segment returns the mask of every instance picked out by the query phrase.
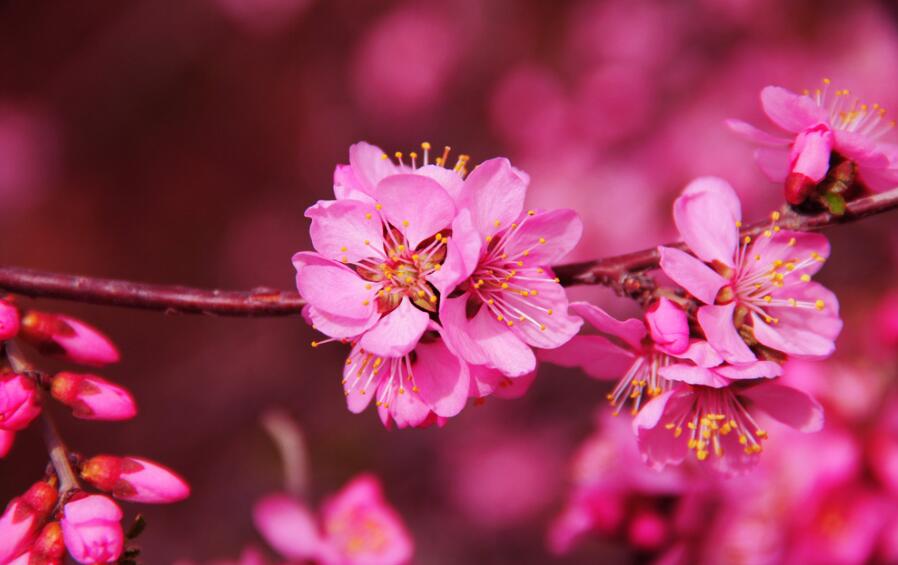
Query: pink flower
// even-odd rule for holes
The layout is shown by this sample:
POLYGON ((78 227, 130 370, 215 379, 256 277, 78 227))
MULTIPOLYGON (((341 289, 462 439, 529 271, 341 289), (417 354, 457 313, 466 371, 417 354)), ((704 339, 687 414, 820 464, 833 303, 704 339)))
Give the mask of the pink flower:
MULTIPOLYGON (((810 397, 795 389, 770 381, 746 385, 736 384, 738 379, 746 377, 752 379, 777 376, 778 364, 758 361, 738 368, 726 365, 716 369, 714 380, 718 383, 707 386, 678 385, 647 403, 633 421, 633 428, 645 461, 656 470, 684 461, 689 451, 694 449, 697 460, 704 461, 713 453, 712 463, 715 470, 729 474, 743 472, 756 463, 767 433, 756 421, 759 411, 791 427, 804 432, 818 431, 823 426, 823 411, 819 404, 810 397)), ((663 371, 666 378, 678 376, 670 371, 663 371)), ((667 369, 686 367, 683 365, 673 365, 667 369)))
POLYGON ((53 376, 51 383, 51 395, 57 400, 73 409, 73 415, 78 418, 90 420, 126 420, 135 416, 137 412, 136 404, 131 394, 125 389, 95 375, 61 372, 53 376))
POLYGON ((0 342, 14 338, 18 333, 20 326, 19 313, 17 308, 9 301, 0 299, 0 342))
POLYGON ((80 563, 88 564, 113 562, 119 558, 123 549, 123 533, 121 525, 122 511, 111 499, 102 495, 89 495, 71 500, 64 506, 61 526, 66 547, 73 558, 80 563))
POLYGON ((25 376, 9 373, 0 375, 0 426, 3 430, 15 432, 25 429, 41 412, 37 390, 33 381, 25 376))
POLYGON ((6 430, 0 429, 0 458, 4 457, 8 454, 12 447, 14 443, 15 437, 15 432, 10 431, 6 430))
POLYGON ((282 494, 270 495, 256 504, 253 514, 255 523, 262 535, 274 549, 290 560, 310 560, 329 565, 400 565, 411 560, 414 544, 396 512, 384 501, 380 486, 376 479, 368 475, 357 476, 337 494, 322 506, 320 524, 305 506, 290 496, 282 494))
POLYGON ((188 497, 191 489, 182 478, 169 469, 146 459, 134 457, 118 457, 107 455, 97 455, 84 462, 81 467, 81 477, 99 489, 113 494, 116 498, 133 502, 154 503, 168 503, 180 501, 188 497))
POLYGON ((682 237, 694 256, 674 248, 660 246, 661 266, 665 273, 702 303, 696 317, 708 341, 729 363, 747 363, 756 359, 755 353, 749 346, 764 347, 793 356, 807 358, 825 358, 834 351, 834 341, 842 327, 836 296, 811 279, 829 254, 829 244, 823 235, 781 230, 775 225, 754 241, 747 237, 739 242, 740 204, 731 187, 721 179, 706 177, 691 182, 674 204, 675 221, 682 237))
POLYGON ((620 379, 608 398, 615 408, 615 414, 619 413, 627 403, 631 403, 631 413, 635 415, 647 401, 670 388, 670 382, 661 375, 660 370, 675 361, 675 356, 692 359, 705 365, 717 365, 723 360, 705 341, 688 339, 688 320, 684 311, 663 297, 647 311, 645 322, 639 319, 617 320, 595 305, 583 302, 572 303, 569 309, 581 316, 603 335, 578 335, 559 348, 540 352, 540 359, 565 367, 581 367, 589 376, 599 379, 620 379))
POLYGON ((39 480, 25 494, 12 500, 0 518, 0 563, 7 563, 26 550, 32 542, 43 522, 55 506, 58 498, 56 489, 45 482, 39 480))
POLYGON ((80 364, 98 366, 119 362, 120 357, 119 352, 111 341, 97 329, 69 316, 35 311, 29 311, 21 321, 20 337, 35 346, 44 354, 59 356, 80 364))
POLYGON ((564 290, 547 267, 561 260, 576 244, 582 232, 582 224, 573 210, 523 211, 524 198, 529 180, 525 174, 513 168, 506 159, 498 158, 484 162, 473 170, 457 193, 459 213, 452 226, 453 235, 441 274, 445 279, 440 317, 448 345, 469 363, 496 369, 512 378, 531 373, 535 367, 535 356, 531 348, 551 349, 563 345, 577 333, 583 321, 567 312, 568 300, 564 290))
POLYGON ((780 87, 768 86, 761 91, 761 102, 768 117, 779 127, 792 135, 784 137, 769 134, 739 120, 729 120, 728 124, 733 130, 761 146, 755 154, 759 166, 774 181, 785 181, 786 197, 791 204, 801 204, 808 196, 813 188, 825 178, 833 165, 848 161, 855 165, 857 177, 864 186, 873 191, 879 191, 898 185, 898 147, 878 140, 894 126, 894 121, 884 121, 885 110, 877 104, 869 106, 850 96, 848 89, 838 90, 830 97, 830 80, 824 79, 824 88, 799 95, 780 87))

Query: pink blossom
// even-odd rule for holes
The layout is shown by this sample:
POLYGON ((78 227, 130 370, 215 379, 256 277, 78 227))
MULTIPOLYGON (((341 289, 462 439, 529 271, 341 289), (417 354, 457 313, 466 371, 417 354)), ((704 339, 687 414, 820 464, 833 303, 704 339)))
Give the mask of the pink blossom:
POLYGON ((154 503, 168 503, 180 501, 188 497, 191 490, 184 480, 170 469, 146 459, 135 457, 118 457, 107 455, 99 455, 86 460, 81 467, 81 477, 99 489, 113 494, 116 498, 133 502, 154 503))
POLYGON ((329 565, 400 565, 410 561, 413 551, 412 541, 396 512, 385 502, 378 481, 369 475, 362 475, 355 478, 335 496, 323 505, 319 522, 302 503, 285 494, 270 495, 256 504, 253 514, 255 523, 264 538, 280 553, 289 559, 310 560, 329 565))
POLYGON ((45 482, 40 481, 32 485, 26 493, 10 502, 0 519, 0 563, 6 563, 25 551, 27 547, 31 544, 43 522, 55 506, 58 498, 56 489, 45 482))
POLYGON ((13 432, 25 429, 41 412, 38 394, 35 384, 30 378, 17 374, 8 373, 0 375, 0 429, 13 432))
POLYGON ((0 429, 0 459, 6 456, 12 448, 15 438, 16 433, 11 431, 0 429))
POLYGON ((529 178, 504 159, 498 158, 483 162, 468 175, 456 198, 460 211, 453 224, 453 236, 441 275, 445 278, 441 304, 440 317, 444 327, 444 336, 450 347, 469 363, 497 369, 511 378, 527 374, 535 369, 535 356, 531 348, 552 349, 564 344, 577 333, 583 321, 567 312, 568 298, 549 268, 567 254, 578 243, 583 225, 573 210, 523 211, 523 204, 529 178))
POLYGON ((759 166, 774 181, 785 181, 786 197, 791 204, 801 204, 808 196, 812 188, 826 177, 832 165, 845 161, 852 162, 857 168, 857 177, 866 188, 877 192, 898 185, 898 146, 878 140, 894 126, 894 122, 884 120, 885 110, 877 104, 869 106, 852 97, 847 89, 830 92, 830 80, 824 79, 824 88, 799 95, 780 87, 768 86, 761 91, 761 102, 767 115, 778 127, 793 135, 781 137, 767 133, 739 120, 729 120, 728 124, 733 130, 761 146, 755 154, 759 166))
POLYGON ((807 358, 825 358, 834 351, 834 341, 842 327, 836 296, 821 285, 811 281, 811 276, 819 270, 829 253, 829 244, 823 235, 781 230, 775 225, 753 241, 749 236, 739 241, 740 204, 731 187, 721 179, 706 177, 691 182, 674 204, 675 221, 682 237, 694 256, 675 248, 660 246, 661 266, 665 273, 702 303, 696 317, 708 341, 729 363, 749 363, 757 357, 745 339, 753 346, 766 347, 793 356, 807 358))
MULTIPOLYGON (((802 392, 772 381, 763 381, 757 384, 738 385, 736 380, 748 372, 753 380, 761 376, 776 376, 775 368, 780 366, 773 363, 755 362, 739 368, 740 376, 722 372, 726 365, 718 369, 713 378, 720 384, 708 386, 679 385, 663 393, 646 404, 632 422, 644 460, 653 468, 658 469, 684 461, 689 451, 694 449, 697 460, 704 461, 713 453, 712 464, 715 469, 728 474, 743 472, 756 463, 767 433, 757 422, 758 413, 763 413, 791 427, 804 432, 818 431, 823 425, 823 410, 817 402, 802 392)), ((665 370, 665 378, 677 376, 665 370)))
POLYGON ((13 304, 8 301, 0 299, 0 341, 9 340, 17 335, 20 327, 19 313, 17 308, 13 304))
POLYGON ((79 374, 67 372, 61 372, 53 376, 51 383, 51 395, 57 400, 73 409, 73 415, 78 418, 90 420, 126 420, 135 416, 137 412, 136 404, 130 392, 123 388, 97 376, 89 374, 79 374))
POLYGON ((122 511, 111 499, 102 495, 88 495, 78 498, 74 498, 64 505, 61 526, 66 547, 73 558, 80 563, 87 564, 114 562, 122 554, 124 538, 121 525, 122 511))
POLYGON ((118 362, 120 358, 119 352, 109 338, 93 327, 79 320, 65 315, 33 311, 29 311, 21 321, 20 337, 37 347, 42 353, 59 356, 80 364, 95 366, 99 366, 118 362))

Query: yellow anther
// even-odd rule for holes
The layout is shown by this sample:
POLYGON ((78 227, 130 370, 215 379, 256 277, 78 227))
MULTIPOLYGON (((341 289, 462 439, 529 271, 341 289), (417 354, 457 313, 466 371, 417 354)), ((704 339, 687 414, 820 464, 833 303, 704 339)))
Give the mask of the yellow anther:
POLYGON ((509 320, 506 322, 508 327, 512 327, 514 324, 514 322, 510 320, 509 320))
POLYGON ((495 299, 490 298, 487 302, 488 305, 493 305, 495 301, 493 300, 495 299))
POLYGON ((372 218, 372 214, 369 212, 370 213, 366 213, 365 216, 366 219, 369 220, 372 218))
POLYGON ((401 160, 402 156, 403 156, 402 152, 400 152, 398 151, 394 153, 394 155, 396 158, 401 160))
POLYGON ((797 302, 795 298, 788 298, 788 304, 793 307, 797 305, 797 302))
POLYGON ((743 242, 746 244, 747 244, 751 242, 751 238, 750 236, 746 236, 743 238, 743 242))
POLYGON ((504 316, 500 314, 496 316, 498 321, 502 321, 504 320, 504 316))
POLYGON ((311 347, 316 348, 319 346, 319 342, 315 341, 312 341, 311 343, 311 347))
POLYGON ((526 257, 527 256, 529 256, 530 252, 529 250, 526 250, 522 252, 522 255, 526 257))
POLYGON ((437 241, 440 241, 442 238, 443 237, 441 233, 438 233, 434 236, 437 241))
POLYGON ((419 257, 419 255, 417 254, 413 254, 411 257, 412 260, 414 261, 418 261, 419 257))
POLYGON ((818 299, 815 303, 815 308, 822 311, 825 307, 825 303, 822 299, 818 299))
POLYGON ((534 211, 536 210, 530 210, 527 212, 528 216, 534 216, 536 212, 534 211))
POLYGON ((381 156, 381 159, 384 160, 388 159, 390 157, 385 153, 384 152, 381 156))
POLYGON ((553 314, 553 310, 552 309, 548 309, 547 311, 547 315, 551 316, 553 314))
POLYGON ((401 252, 405 250, 406 248, 406 246, 402 244, 400 244, 397 248, 397 250, 401 252))
POLYGON ((424 290, 418 290, 417 292, 417 296, 420 297, 424 297, 426 293, 424 290))
POLYGON ((409 276, 405 278, 405 282, 406 284, 410 284, 414 282, 414 278, 410 276, 409 276))
POLYGON ((773 298, 772 296, 768 294, 763 297, 763 300, 768 303, 770 303, 771 302, 773 298))
POLYGON ((784 264, 782 260, 778 259, 776 259, 773 263, 774 267, 777 268, 781 267, 784 264))
POLYGON ((421 145, 422 149, 423 149, 426 151, 431 149, 431 144, 428 142, 422 142, 421 145))
POLYGON ((434 264, 433 268, 434 270, 439 271, 441 268, 441 264, 434 264))
POLYGON ((496 227, 500 227, 501 223, 498 219, 494 221, 494 226, 496 227))
POLYGON ((366 299, 361 303, 365 306, 369 305, 370 304, 370 300, 366 299))
POLYGON ((365 287, 366 290, 370 290, 373 286, 371 283, 367 283, 366 282, 365 287))
POLYGON ((755 431, 755 435, 760 438, 765 440, 768 436, 767 432, 761 429, 759 429, 755 431))
POLYGON ((509 284, 504 282, 501 284, 501 288, 503 289, 507 289, 509 288, 509 284))
POLYGON ((346 256, 342 256, 341 258, 341 262, 346 263, 348 262, 348 258, 346 256))
POLYGON ((771 218, 773 221, 777 221, 781 218, 781 214, 779 211, 775 211, 771 213, 771 218))
POLYGON ((429 299, 430 303, 436 303, 438 299, 437 298, 435 295, 431 295, 429 299))
POLYGON ((544 244, 546 243, 546 239, 544 237, 540 237, 538 241, 539 241, 540 244, 544 244))
POLYGON ((528 293, 532 296, 536 296, 538 293, 538 291, 536 290, 532 290, 528 293))
POLYGON ((488 235, 486 236, 485 237, 485 241, 488 243, 492 241, 493 237, 492 235, 488 235))
POLYGON ((788 241, 788 245, 791 246, 795 246, 797 242, 796 238, 794 237, 793 237, 788 241))
POLYGON ((770 230, 766 230, 763 232, 763 236, 768 238, 772 237, 772 233, 770 230))
POLYGON ((544 324, 540 324, 540 331, 545 331, 546 329, 546 325, 544 324))
POLYGON ((735 222, 737 228, 741 228, 743 224, 742 222, 737 220, 736 223, 735 222))
POLYGON ((382 210, 382 205, 378 203, 375 205, 375 209, 378 210, 382 210))
POLYGON ((800 278, 801 281, 804 282, 809 282, 811 279, 810 275, 806 274, 802 274, 800 278))
POLYGON ((822 81, 825 85, 829 85, 831 82, 831 80, 830 79, 825 77, 825 78, 822 79, 822 81))
POLYGON ((409 225, 409 221, 407 220, 403 220, 402 223, 403 227, 408 227, 409 225))

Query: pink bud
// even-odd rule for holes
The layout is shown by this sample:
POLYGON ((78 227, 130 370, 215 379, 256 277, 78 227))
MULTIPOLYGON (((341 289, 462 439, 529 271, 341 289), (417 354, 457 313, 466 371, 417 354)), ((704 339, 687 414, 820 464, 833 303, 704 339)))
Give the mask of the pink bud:
POLYGON ((131 394, 125 389, 95 375, 60 372, 53 377, 51 383, 51 395, 57 400, 73 408, 73 415, 78 418, 92 420, 125 420, 134 417, 137 411, 135 402, 131 394))
POLYGON ((653 341, 663 349, 673 354, 679 354, 685 351, 689 345, 689 326, 686 314, 682 309, 667 298, 662 297, 648 309, 645 316, 653 341))
POLYGON ((632 546, 644 550, 656 550, 662 547, 666 540, 668 531, 667 525, 661 516, 655 512, 643 510, 637 513, 630 522, 628 530, 628 537, 632 546))
POLYGON ((33 543, 29 551, 10 564, 11 565, 18 563, 22 565, 61 565, 64 557, 66 548, 64 542, 61 527, 59 522, 54 521, 46 524, 33 543))
POLYGON ((0 429, 0 458, 4 457, 8 454, 12 447, 14 442, 15 436, 15 432, 10 431, 6 430, 0 429))
POLYGON ((13 338, 19 333, 20 323, 18 309, 11 303, 5 300, 0 300, 0 341, 8 340, 13 338))
POLYGON ((145 459, 133 457, 118 457, 107 455, 98 455, 86 461, 82 466, 81 476, 98 489, 112 493, 117 498, 133 502, 154 503, 168 503, 183 500, 190 494, 190 488, 180 476, 165 467, 145 459))
POLYGON ((10 373, 0 375, 0 428, 10 431, 18 431, 27 427, 34 418, 38 416, 41 410, 37 390, 32 380, 24 376, 10 373))
POLYGON ((99 366, 117 362, 120 358, 119 352, 109 339, 98 330, 83 322, 65 315, 33 311, 29 311, 23 319, 21 324, 20 337, 32 344, 45 354, 59 356, 80 364, 99 366))
POLYGON ((32 542, 41 524, 55 505, 58 497, 56 489, 45 482, 39 481, 32 486, 25 494, 12 500, 0 518, 0 563, 6 563, 24 551, 32 542))
POLYGON ((64 507, 61 525, 65 545, 73 558, 80 563, 88 564, 113 562, 119 558, 123 549, 123 531, 121 525, 122 511, 111 499, 102 495, 88 495, 69 501, 64 507))

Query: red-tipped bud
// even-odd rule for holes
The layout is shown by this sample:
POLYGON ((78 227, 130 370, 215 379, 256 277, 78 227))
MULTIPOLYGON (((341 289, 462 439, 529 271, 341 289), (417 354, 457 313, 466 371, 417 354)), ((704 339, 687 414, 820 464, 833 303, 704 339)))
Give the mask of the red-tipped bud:
POLYGON ((34 542, 29 552, 24 555, 27 559, 23 560, 21 557, 9 565, 14 565, 19 562, 22 565, 61 565, 64 557, 66 549, 63 537, 61 526, 59 522, 54 521, 46 524, 34 542))
POLYGON ((29 311, 21 321, 20 337, 35 346, 44 354, 59 356, 80 364, 98 366, 118 362, 120 358, 119 352, 110 340, 98 330, 83 322, 65 315, 33 311, 29 311))
POLYGON ((0 563, 6 563, 21 554, 32 543, 38 530, 55 505, 58 497, 56 489, 45 482, 39 481, 33 485, 25 494, 12 500, 0 518, 0 563))
POLYGON ((26 428, 41 411, 37 389, 33 381, 26 377, 12 373, 0 374, 0 428, 10 431, 18 431, 26 428))
POLYGON ((792 205, 800 205, 806 200, 817 183, 809 177, 801 173, 795 172, 791 172, 787 177, 785 183, 785 197, 788 203, 792 205))
POLYGON ((109 382, 95 375, 61 372, 53 377, 51 383, 51 395, 57 400, 73 409, 73 415, 78 418, 92 420, 125 420, 134 417, 137 411, 135 402, 131 394, 124 388, 109 382))
POLYGON ((65 544, 71 556, 77 561, 84 564, 107 563, 116 561, 122 553, 124 537, 121 525, 122 513, 119 507, 108 497, 101 495, 88 495, 80 498, 74 498, 64 506, 61 526, 65 544))
POLYGON ((4 458, 8 454, 12 447, 14 443, 15 436, 15 432, 10 431, 6 430, 0 429, 0 458, 4 458))
POLYGON ((82 466, 81 477, 100 490, 110 492, 117 498, 133 502, 154 503, 169 503, 182 500, 190 495, 190 488, 180 476, 165 467, 145 459, 133 457, 119 457, 107 455, 99 455, 87 460, 82 466))
POLYGON ((18 334, 20 326, 20 322, 18 309, 11 303, 5 300, 0 300, 0 341, 8 340, 13 338, 18 334))

